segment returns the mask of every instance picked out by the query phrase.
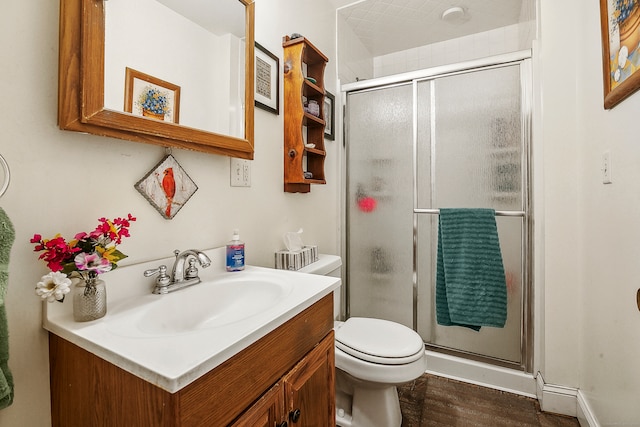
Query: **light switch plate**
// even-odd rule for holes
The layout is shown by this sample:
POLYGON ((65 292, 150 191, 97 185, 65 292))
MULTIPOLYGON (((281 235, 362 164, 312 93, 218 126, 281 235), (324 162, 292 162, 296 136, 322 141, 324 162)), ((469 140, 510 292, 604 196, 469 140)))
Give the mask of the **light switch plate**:
POLYGON ((251 174, 250 161, 245 159, 230 158, 230 185, 233 187, 251 187, 251 174))

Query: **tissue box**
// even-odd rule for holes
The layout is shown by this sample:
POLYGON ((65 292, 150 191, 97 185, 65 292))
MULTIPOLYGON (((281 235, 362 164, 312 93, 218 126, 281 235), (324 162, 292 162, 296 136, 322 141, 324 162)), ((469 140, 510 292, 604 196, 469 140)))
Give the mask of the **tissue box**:
POLYGON ((276 269, 291 270, 293 271, 298 270, 318 260, 318 253, 317 246, 309 245, 310 246, 305 245, 300 251, 292 251, 282 250, 275 253, 275 265, 276 269))

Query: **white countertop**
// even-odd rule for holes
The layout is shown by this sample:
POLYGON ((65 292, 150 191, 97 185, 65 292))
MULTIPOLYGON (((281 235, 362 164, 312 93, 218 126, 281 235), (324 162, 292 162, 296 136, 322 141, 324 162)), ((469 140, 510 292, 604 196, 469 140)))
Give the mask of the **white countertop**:
MULTIPOLYGON (((171 270, 174 258, 170 258, 121 267, 100 277, 107 283, 108 310, 104 318, 88 322, 74 322, 72 312, 72 295, 68 294, 64 303, 44 303, 43 328, 65 339, 131 373, 171 393, 178 391, 280 326, 341 286, 339 278, 249 266, 240 272, 226 272, 224 268, 224 247, 203 251, 212 259, 212 267, 200 270, 201 280, 232 279, 265 280, 285 283, 289 291, 266 309, 243 319, 220 325, 186 332, 174 332, 160 335, 148 334, 133 327, 147 308, 161 299, 183 292, 187 292, 200 284, 166 295, 155 295, 150 292, 155 284, 154 278, 144 278, 142 271, 164 264, 171 270)), ((210 297, 214 303, 216 296, 213 291, 210 297)), ((190 294, 185 293, 179 297, 184 298, 190 294)), ((183 308, 188 313, 188 303, 183 308)))

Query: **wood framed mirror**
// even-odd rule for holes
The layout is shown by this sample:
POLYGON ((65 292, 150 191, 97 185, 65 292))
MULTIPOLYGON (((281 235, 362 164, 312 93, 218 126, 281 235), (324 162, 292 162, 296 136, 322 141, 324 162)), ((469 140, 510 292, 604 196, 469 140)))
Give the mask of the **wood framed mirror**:
MULTIPOLYGON (((125 111, 124 105, 118 109, 104 102, 116 92, 124 99, 125 92, 108 88, 105 99, 105 43, 106 14, 105 0, 60 0, 60 27, 58 124, 61 129, 165 146, 181 148, 253 160, 254 146, 254 0, 216 0, 211 2, 225 9, 237 1, 244 9, 244 36, 234 54, 233 48, 229 62, 239 70, 244 66, 244 81, 240 85, 240 91, 229 90, 228 79, 237 80, 233 73, 219 73, 217 79, 226 87, 226 91, 235 92, 236 100, 235 106, 215 109, 238 110, 240 119, 229 125, 222 125, 219 130, 207 130, 202 127, 188 124, 185 115, 189 108, 180 108, 180 123, 169 120, 156 119, 125 111), (227 131, 235 125, 238 137, 227 131)), ((182 87, 180 101, 183 106, 189 106, 186 97, 202 95, 201 84, 195 91, 182 87)), ((178 86, 192 83, 191 79, 185 78, 178 82, 162 76, 162 71, 149 73, 178 86)), ((195 69, 199 67, 181 63, 169 52, 161 58, 165 61, 176 61, 177 65, 185 69, 195 69)), ((210 112, 205 115, 205 120, 218 119, 217 115, 210 112)), ((122 86, 124 87, 126 67, 122 67, 122 86)), ((220 58, 211 58, 211 62, 220 62, 220 58)), ((134 65, 136 69, 144 73, 140 65, 134 65)), ((146 43, 135 39, 130 43, 146 43)), ((192 49, 192 45, 183 45, 185 49, 192 49)), ((123 0, 107 0, 115 2, 123 0)))

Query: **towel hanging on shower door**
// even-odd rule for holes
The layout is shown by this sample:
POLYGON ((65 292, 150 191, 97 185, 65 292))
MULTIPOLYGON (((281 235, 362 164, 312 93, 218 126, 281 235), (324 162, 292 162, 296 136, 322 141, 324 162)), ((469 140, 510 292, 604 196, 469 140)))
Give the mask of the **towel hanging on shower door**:
POLYGON ((504 327, 507 315, 507 298, 505 274, 498 236, 494 209, 440 209, 438 236, 437 269, 436 276, 436 311, 438 324, 446 326, 464 326, 478 331, 482 326, 504 327))

